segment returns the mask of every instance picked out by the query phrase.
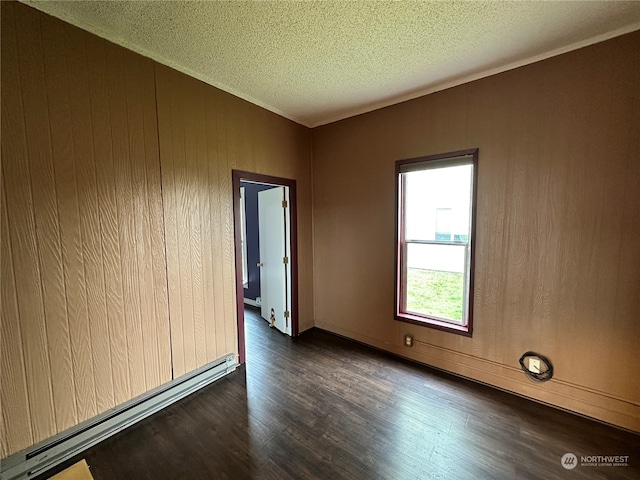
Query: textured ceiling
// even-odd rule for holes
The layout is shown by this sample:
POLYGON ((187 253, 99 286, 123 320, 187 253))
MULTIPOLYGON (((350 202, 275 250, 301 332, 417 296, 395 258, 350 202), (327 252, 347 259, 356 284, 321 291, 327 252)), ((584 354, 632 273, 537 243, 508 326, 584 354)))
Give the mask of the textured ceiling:
POLYGON ((23 1, 32 6, 307 126, 316 126, 395 103, 522 65, 640 28, 640 2, 590 1, 519 2, 319 1, 290 2, 198 1, 23 1))

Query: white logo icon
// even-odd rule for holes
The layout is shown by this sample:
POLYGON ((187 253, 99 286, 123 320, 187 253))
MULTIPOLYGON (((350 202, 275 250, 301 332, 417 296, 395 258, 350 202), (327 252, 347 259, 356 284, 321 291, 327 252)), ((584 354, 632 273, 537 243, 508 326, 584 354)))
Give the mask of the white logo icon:
POLYGON ((562 467, 568 470, 573 469, 577 466, 577 456, 572 453, 567 453, 563 455, 561 459, 561 463, 562 467))

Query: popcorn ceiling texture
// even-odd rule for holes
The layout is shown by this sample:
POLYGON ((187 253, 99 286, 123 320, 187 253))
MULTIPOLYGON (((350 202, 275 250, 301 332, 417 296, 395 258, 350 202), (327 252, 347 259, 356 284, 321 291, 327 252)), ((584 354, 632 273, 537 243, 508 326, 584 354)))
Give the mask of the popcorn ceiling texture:
POLYGON ((640 2, 591 1, 587 2, 519 2, 315 1, 294 2, 194 1, 44 1, 24 0, 27 4, 307 126, 315 126, 368 111, 512 68, 640 28, 640 2))

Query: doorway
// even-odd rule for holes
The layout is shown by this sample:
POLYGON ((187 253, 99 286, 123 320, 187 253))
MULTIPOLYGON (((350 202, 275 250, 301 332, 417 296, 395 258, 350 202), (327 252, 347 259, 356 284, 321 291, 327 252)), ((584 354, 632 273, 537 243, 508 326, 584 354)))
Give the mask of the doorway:
POLYGON ((245 363, 245 293, 247 293, 248 303, 259 308, 261 316, 273 326, 285 334, 292 336, 298 336, 298 291, 296 181, 282 178, 248 172, 233 170, 232 175, 233 188, 235 252, 239 362, 245 363), (255 233, 248 234, 247 226, 250 232, 259 229, 259 246, 250 243, 255 241, 255 233))

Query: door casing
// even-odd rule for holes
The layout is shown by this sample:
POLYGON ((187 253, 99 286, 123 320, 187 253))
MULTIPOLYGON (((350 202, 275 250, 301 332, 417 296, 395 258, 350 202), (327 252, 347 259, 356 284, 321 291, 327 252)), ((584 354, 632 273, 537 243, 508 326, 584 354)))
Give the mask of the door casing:
POLYGON ((238 336, 239 363, 245 363, 246 357, 244 327, 244 289, 242 277, 242 255, 240 211, 241 207, 240 192, 240 181, 245 181, 261 183, 277 186, 284 186, 289 187, 290 227, 290 251, 291 285, 291 321, 292 337, 299 336, 298 280, 297 218, 297 199, 296 180, 237 170, 232 170, 233 209, 234 213, 235 268, 236 278, 236 309, 238 336))

